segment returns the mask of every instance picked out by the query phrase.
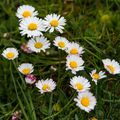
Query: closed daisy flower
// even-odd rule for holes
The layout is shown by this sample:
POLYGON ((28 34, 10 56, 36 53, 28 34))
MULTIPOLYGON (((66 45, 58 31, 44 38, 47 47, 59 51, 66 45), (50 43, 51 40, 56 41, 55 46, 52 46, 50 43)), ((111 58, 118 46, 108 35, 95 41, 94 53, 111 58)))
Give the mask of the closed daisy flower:
POLYGON ((37 53, 38 53, 42 51, 44 51, 44 53, 46 49, 50 48, 50 44, 48 40, 46 39, 48 38, 46 38, 42 36, 43 37, 36 37, 29 40, 27 44, 28 48, 31 48, 29 49, 37 53))
POLYGON ((95 83, 97 86, 97 80, 101 79, 106 77, 105 72, 101 71, 98 73, 97 74, 96 70, 97 69, 93 70, 90 74, 92 78, 92 79, 95 83))
POLYGON ((69 43, 67 39, 64 37, 57 36, 54 41, 54 45, 58 47, 60 49, 65 50, 67 46, 68 42, 69 43))
POLYGON ((28 74, 27 76, 26 74, 25 80, 27 84, 34 84, 36 81, 36 77, 32 74, 28 74))
POLYGON ((80 56, 84 53, 83 48, 84 47, 80 47, 79 44, 78 44, 74 42, 70 43, 68 43, 66 51, 68 54, 75 55, 80 55, 80 56))
POLYGON ((32 64, 28 63, 21 63, 23 64, 19 65, 18 69, 22 74, 27 75, 33 72, 34 70, 34 68, 32 64))
POLYGON ((19 54, 17 49, 13 48, 8 48, 4 50, 2 54, 5 58, 9 60, 13 60, 18 57, 19 54))
POLYGON ((107 59, 103 59, 102 61, 106 70, 111 74, 119 74, 120 72, 120 64, 116 61, 113 59, 114 60, 107 59))
POLYGON ((44 24, 46 28, 46 31, 50 30, 48 31, 51 33, 55 31, 53 30, 56 30, 60 32, 61 33, 63 33, 63 30, 66 23, 66 21, 64 17, 60 17, 60 15, 54 14, 50 14, 49 16, 48 14, 45 18, 44 24))
POLYGON ((35 8, 31 6, 27 5, 24 5, 20 6, 17 10, 16 16, 21 19, 30 17, 34 17, 38 15, 38 13, 39 12, 35 11, 35 8))
POLYGON ((96 99, 91 92, 87 91, 84 92, 80 93, 82 92, 78 93, 77 99, 76 97, 74 100, 76 103, 77 101, 76 106, 77 106, 81 109, 87 112, 89 112, 94 109, 94 108, 96 104, 96 99))
POLYGON ((76 92, 81 92, 89 90, 91 85, 90 86, 90 82, 85 78, 81 76, 76 77, 78 76, 73 77, 70 81, 71 87, 75 89, 76 90, 78 91, 76 92))
POLYGON ((67 56, 66 60, 67 58, 66 65, 66 70, 72 70, 70 71, 74 74, 76 74, 77 71, 84 70, 84 65, 83 67, 84 62, 81 57, 73 55, 71 55, 67 56))
POLYGON ((20 32, 22 36, 25 35, 27 35, 27 37, 34 37, 38 36, 43 35, 42 32, 43 30, 44 32, 43 20, 36 17, 30 17, 23 19, 20 23, 20 27, 18 28, 22 31, 20 32))
POLYGON ((47 79, 45 80, 40 80, 35 84, 36 86, 39 90, 42 95, 44 92, 51 92, 55 89, 56 85, 56 83, 51 79, 47 79))

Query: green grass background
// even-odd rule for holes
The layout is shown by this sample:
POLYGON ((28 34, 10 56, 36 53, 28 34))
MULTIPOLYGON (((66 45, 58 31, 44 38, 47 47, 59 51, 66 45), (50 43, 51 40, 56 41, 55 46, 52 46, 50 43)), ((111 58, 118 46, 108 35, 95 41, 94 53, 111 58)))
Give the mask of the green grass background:
MULTIPOLYGON (((114 76, 107 73, 108 77, 106 79, 99 81, 97 87, 91 80, 89 73, 92 70, 96 68, 98 70, 104 70, 101 60, 104 58, 116 59, 120 64, 120 0, 0 0, 0 54, 6 47, 15 47, 19 49, 20 53, 19 58, 12 62, 9 61, 0 56, 0 120, 10 120, 13 112, 17 110, 21 110, 22 112, 21 120, 87 120, 91 118, 91 117, 95 117, 99 120, 120 120, 120 75, 116 75, 114 76), (21 38, 18 28, 19 25, 17 17, 15 15, 18 6, 22 5, 26 4, 34 6, 39 12, 39 17, 44 18, 48 14, 52 13, 56 13, 64 16, 67 20, 67 24, 65 27, 65 32, 62 36, 66 37, 69 41, 73 41, 77 42, 85 48, 85 52, 83 58, 85 61, 85 71, 81 71, 76 74, 81 75, 89 79, 92 85, 91 90, 97 98, 97 105, 95 109, 89 113, 84 112, 75 106, 74 98, 77 94, 73 89, 69 87, 69 82, 71 77, 73 76, 70 71, 65 71, 65 61, 66 53, 57 49, 51 44, 51 49, 47 51, 47 53, 33 54, 26 54, 20 50, 20 45, 28 40, 25 36, 21 38), (29 62, 35 65, 35 70, 34 74, 40 79, 53 78, 53 80, 57 82, 57 86, 56 90, 51 93, 43 94, 41 95, 38 91, 34 86, 26 85, 24 81, 24 77, 16 70, 17 66, 23 62, 29 62), (51 70, 51 66, 57 67, 57 71, 55 72, 51 70), (110 19, 103 20, 103 15, 108 15, 110 19), (48 52, 51 54, 47 54, 48 52)), ((58 32, 54 32, 53 34, 45 33, 45 36, 52 42, 57 35, 60 35, 58 32)))

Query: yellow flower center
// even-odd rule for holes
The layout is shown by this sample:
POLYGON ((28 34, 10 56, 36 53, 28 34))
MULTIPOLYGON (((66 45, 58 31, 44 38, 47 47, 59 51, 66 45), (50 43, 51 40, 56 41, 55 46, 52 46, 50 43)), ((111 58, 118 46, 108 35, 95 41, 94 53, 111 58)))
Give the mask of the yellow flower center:
POLYGON ((36 48, 38 48, 36 49, 42 48, 43 44, 40 42, 36 42, 34 46, 36 48))
POLYGON ((64 48, 65 47, 65 43, 63 42, 59 42, 58 45, 59 47, 64 48))
POLYGON ((75 87, 79 90, 82 90, 83 89, 83 85, 80 83, 76 83, 75 87))
POLYGON ((59 23, 58 20, 53 20, 50 22, 51 26, 56 27, 57 27, 59 23))
POLYGON ((26 17, 24 18, 29 17, 31 16, 31 12, 26 10, 27 11, 24 11, 22 15, 24 16, 22 17, 26 17))
POLYGON ((30 68, 24 68, 22 71, 23 75, 24 73, 25 75, 30 73, 30 68))
POLYGON ((6 55, 6 57, 10 59, 14 57, 16 55, 12 52, 8 52, 6 55))
POLYGON ((111 65, 107 65, 107 66, 112 73, 114 73, 115 72, 115 68, 111 65))
POLYGON ((101 18, 101 22, 105 23, 106 22, 110 21, 110 16, 107 14, 103 15, 101 18))
POLYGON ((70 53, 73 54, 78 54, 78 50, 75 48, 74 48, 70 50, 70 53))
POLYGON ((90 101, 88 97, 83 97, 81 100, 81 104, 86 107, 88 107, 90 103, 90 101))
POLYGON ((73 61, 70 62, 70 67, 73 68, 77 68, 77 62, 73 61))
POLYGON ((37 24, 35 23, 31 23, 28 25, 28 29, 32 31, 32 30, 36 30, 37 28, 37 24))
POLYGON ((95 73, 92 75, 95 80, 96 78, 96 80, 100 78, 99 74, 95 73))
POLYGON ((44 91, 49 90, 50 90, 50 86, 48 84, 44 84, 42 88, 44 91))

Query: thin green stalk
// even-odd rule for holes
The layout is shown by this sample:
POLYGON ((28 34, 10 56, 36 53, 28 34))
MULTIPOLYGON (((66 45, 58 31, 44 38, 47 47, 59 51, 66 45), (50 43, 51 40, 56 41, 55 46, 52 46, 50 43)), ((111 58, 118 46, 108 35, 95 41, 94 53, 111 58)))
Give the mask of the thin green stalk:
POLYGON ((26 120, 30 120, 29 119, 24 109, 24 105, 22 103, 17 91, 16 83, 12 72, 12 66, 10 61, 10 71, 13 82, 16 94, 19 104, 21 108, 22 112, 23 113, 26 120))
POLYGON ((51 115, 52 113, 52 105, 53 93, 51 93, 50 98, 49 106, 49 110, 48 114, 51 115))
POLYGON ((73 95, 73 96, 67 104, 58 112, 54 114, 43 119, 44 120, 46 120, 52 118, 56 116, 62 112, 63 112, 64 109, 67 108, 72 101, 76 94, 73 95))

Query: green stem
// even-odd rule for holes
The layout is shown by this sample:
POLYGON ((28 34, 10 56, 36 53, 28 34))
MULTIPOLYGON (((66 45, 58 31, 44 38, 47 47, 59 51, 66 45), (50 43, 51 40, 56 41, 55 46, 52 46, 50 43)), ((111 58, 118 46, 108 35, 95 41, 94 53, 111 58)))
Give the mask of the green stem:
POLYGON ((24 107, 18 94, 16 84, 12 71, 12 66, 10 61, 10 71, 13 82, 16 94, 19 104, 21 108, 22 112, 23 113, 26 120, 30 120, 29 119, 24 109, 24 107))

